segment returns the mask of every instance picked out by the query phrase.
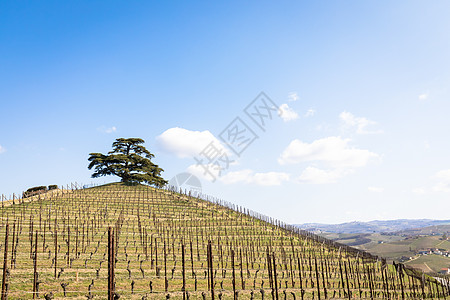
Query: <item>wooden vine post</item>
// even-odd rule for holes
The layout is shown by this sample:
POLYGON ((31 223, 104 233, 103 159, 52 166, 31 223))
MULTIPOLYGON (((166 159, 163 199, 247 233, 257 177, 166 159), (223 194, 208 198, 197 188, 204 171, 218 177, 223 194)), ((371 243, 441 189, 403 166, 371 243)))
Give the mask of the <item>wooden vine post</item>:
POLYGON ((275 298, 274 292, 275 294, 273 283, 272 265, 272 261, 271 257, 269 253, 269 249, 267 247, 266 251, 267 257, 267 264, 269 280, 269 285, 271 289, 271 290, 272 299, 276 299, 275 298))
POLYGON ((210 278, 211 295, 211 299, 213 300, 215 299, 214 294, 214 279, 213 268, 212 251, 212 247, 211 240, 209 240, 208 243, 208 259, 210 278))
POLYGON ((316 278, 317 292, 318 298, 319 300, 321 299, 320 290, 319 273, 318 274, 317 260, 316 256, 314 256, 315 268, 316 278))
POLYGON ((236 288, 235 271, 234 254, 235 254, 233 248, 231 251, 231 259, 232 273, 232 277, 233 295, 233 299, 235 300, 237 299, 236 294, 236 288))
POLYGON ((278 287, 277 272, 276 263, 275 254, 273 251, 272 255, 273 261, 273 271, 275 291, 275 299, 278 300, 278 287))
POLYGON ((8 244, 9 228, 9 224, 6 224, 5 240, 4 257, 3 269, 2 284, 1 300, 6 300, 6 282, 7 264, 8 244))
POLYGON ((109 226, 108 231, 108 300, 114 300, 115 285, 114 282, 114 267, 115 261, 114 250, 114 234, 113 230, 111 226, 109 226))
POLYGON ((38 275, 37 274, 37 257, 38 239, 38 232, 36 229, 35 238, 35 249, 33 259, 34 265, 34 269, 33 276, 34 274, 33 281, 33 299, 35 299, 36 298, 37 288, 38 275))
POLYGON ((167 257, 166 244, 166 240, 164 240, 164 271, 164 276, 165 288, 165 292, 169 291, 168 290, 168 286, 167 269, 167 257))
POLYGON ((56 280, 57 276, 57 260, 58 248, 57 231, 56 222, 55 220, 55 225, 54 232, 55 230, 54 241, 55 250, 54 265, 54 277, 56 280))
POLYGON ((186 288, 185 271, 185 246, 183 242, 182 245, 182 278, 183 282, 182 284, 183 300, 187 299, 186 298, 186 288))

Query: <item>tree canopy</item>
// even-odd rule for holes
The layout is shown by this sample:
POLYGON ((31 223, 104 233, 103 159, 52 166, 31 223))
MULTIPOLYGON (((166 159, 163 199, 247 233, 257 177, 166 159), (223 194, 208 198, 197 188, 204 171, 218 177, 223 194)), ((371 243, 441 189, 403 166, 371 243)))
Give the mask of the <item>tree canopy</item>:
POLYGON ((160 175, 164 170, 150 160, 154 158, 154 154, 151 153, 142 145, 145 141, 139 138, 118 138, 112 145, 113 150, 107 154, 97 153, 90 153, 88 170, 95 169, 95 171, 92 175, 93 178, 110 175, 120 176, 122 182, 132 184, 143 182, 154 186, 161 187, 168 183, 160 175))

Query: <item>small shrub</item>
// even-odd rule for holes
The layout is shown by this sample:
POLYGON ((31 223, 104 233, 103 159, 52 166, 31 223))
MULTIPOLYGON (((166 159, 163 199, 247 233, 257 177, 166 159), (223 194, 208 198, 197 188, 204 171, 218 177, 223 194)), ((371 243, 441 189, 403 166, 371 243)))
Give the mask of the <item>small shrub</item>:
POLYGON ((34 192, 39 191, 43 190, 41 191, 46 191, 47 189, 47 187, 45 186, 40 186, 36 187, 33 187, 28 189, 26 192, 34 192))
POLYGON ((51 190, 57 189, 59 187, 56 185, 49 185, 48 188, 49 192, 51 190))

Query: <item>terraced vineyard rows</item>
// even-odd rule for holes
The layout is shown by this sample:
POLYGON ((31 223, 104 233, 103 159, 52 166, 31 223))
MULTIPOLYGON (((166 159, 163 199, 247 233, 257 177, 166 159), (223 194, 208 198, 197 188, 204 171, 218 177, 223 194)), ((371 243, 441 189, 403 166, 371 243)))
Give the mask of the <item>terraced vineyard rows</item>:
POLYGON ((4 202, 1 209, 0 248, 5 266, 2 284, 9 299, 53 298, 106 299, 119 295, 121 299, 373 299, 396 299, 443 298, 450 293, 448 289, 433 279, 403 267, 386 264, 384 260, 299 230, 272 219, 233 205, 212 199, 203 200, 174 192, 145 186, 125 186, 118 183, 86 189, 58 190, 30 198, 4 202))

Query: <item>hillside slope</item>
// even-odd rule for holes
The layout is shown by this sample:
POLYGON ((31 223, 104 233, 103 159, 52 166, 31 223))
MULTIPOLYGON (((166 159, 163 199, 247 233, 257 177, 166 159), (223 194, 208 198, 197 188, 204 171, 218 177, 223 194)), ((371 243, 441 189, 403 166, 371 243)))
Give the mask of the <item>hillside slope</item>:
POLYGON ((404 268, 391 266, 371 255, 299 230, 248 210, 215 200, 208 201, 146 186, 125 186, 117 183, 88 189, 59 191, 41 195, 28 202, 16 199, 14 204, 1 208, 0 251, 4 252, 6 224, 10 224, 7 251, 7 282, 9 299, 32 299, 35 279, 34 267, 38 278, 38 299, 51 292, 55 299, 66 297, 82 299, 106 299, 108 287, 108 251, 115 251, 115 291, 123 299, 211 299, 213 293, 218 299, 255 299, 272 298, 271 294, 277 299, 342 299, 346 298, 381 299, 385 297, 414 299, 421 297, 435 298, 449 292, 431 278, 404 268), (114 243, 108 237, 109 226, 113 232, 114 243))

